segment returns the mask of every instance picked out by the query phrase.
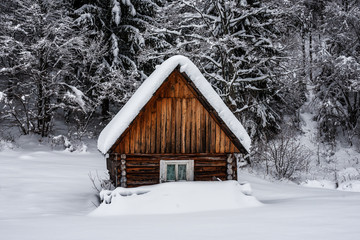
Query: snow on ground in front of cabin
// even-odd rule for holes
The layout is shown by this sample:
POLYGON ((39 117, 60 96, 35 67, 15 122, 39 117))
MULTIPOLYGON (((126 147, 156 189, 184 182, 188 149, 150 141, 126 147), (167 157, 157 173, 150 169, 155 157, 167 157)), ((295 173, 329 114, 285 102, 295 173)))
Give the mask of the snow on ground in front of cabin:
MULTIPOLYGON (((170 239, 236 239, 299 240, 308 239, 347 240, 360 239, 359 221, 360 217, 360 193, 306 187, 285 183, 272 183, 241 172, 241 182, 250 182, 253 192, 253 196, 263 204, 259 207, 224 209, 215 208, 211 210, 199 212, 181 213, 111 216, 94 217, 90 214, 96 209, 93 203, 96 203, 95 191, 88 176, 89 172, 103 176, 105 171, 105 159, 96 149, 95 144, 89 145, 87 153, 71 153, 64 151, 53 151, 48 147, 30 141, 22 143, 23 148, 0 151, 0 237, 5 240, 50 240, 75 240, 84 239, 88 240, 109 239, 170 239)), ((213 196, 207 196, 207 199, 220 197, 214 192, 213 196)), ((164 199, 157 205, 166 204, 164 199)))
POLYGON ((252 196, 248 196, 243 193, 242 186, 236 181, 224 181, 222 182, 176 182, 159 184, 151 186, 145 186, 134 188, 123 188, 119 187, 112 191, 105 190, 101 192, 102 204, 90 215, 97 216, 123 215, 134 214, 159 214, 182 213, 205 211, 223 210, 227 210, 259 206, 263 205, 257 199, 252 196))

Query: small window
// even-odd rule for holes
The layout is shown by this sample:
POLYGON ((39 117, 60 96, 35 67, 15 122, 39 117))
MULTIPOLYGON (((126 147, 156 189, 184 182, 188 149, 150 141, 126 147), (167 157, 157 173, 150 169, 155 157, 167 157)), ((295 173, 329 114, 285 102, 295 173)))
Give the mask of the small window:
POLYGON ((166 175, 166 181, 176 181, 176 165, 174 164, 167 164, 166 175))
POLYGON ((194 161, 192 160, 161 160, 160 163, 160 182, 165 182, 184 181, 192 181, 194 177, 194 161))

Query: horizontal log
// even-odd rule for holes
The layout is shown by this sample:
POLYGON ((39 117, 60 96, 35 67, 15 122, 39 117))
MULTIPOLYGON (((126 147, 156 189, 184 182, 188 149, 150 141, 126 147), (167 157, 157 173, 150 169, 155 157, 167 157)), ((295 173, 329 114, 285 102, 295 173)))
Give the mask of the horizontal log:
POLYGON ((198 161, 196 160, 211 161, 225 161, 226 163, 226 158, 224 157, 214 156, 216 157, 211 157, 193 156, 192 157, 186 156, 167 157, 159 157, 155 156, 157 157, 135 157, 130 157, 127 159, 127 163, 129 161, 151 161, 170 160, 193 160, 198 161))
POLYGON ((136 174, 130 173, 127 175, 127 179, 129 180, 142 181, 146 181, 156 179, 154 180, 159 179, 160 176, 158 172, 158 174, 136 174))
POLYGON ((225 157, 227 160, 227 154, 221 153, 203 153, 179 154, 170 153, 154 154, 147 154, 138 153, 134 154, 127 154, 127 160, 129 160, 131 158, 155 158, 174 157, 225 157))
POLYGON ((225 173, 227 169, 226 169, 225 165, 224 167, 213 166, 207 167, 199 167, 195 166, 194 171, 195 172, 223 172, 225 173))
POLYGON ((128 174, 135 173, 148 173, 146 174, 151 173, 149 174, 154 173, 159 173, 159 169, 151 167, 144 167, 140 168, 128 167, 126 170, 128 174))
POLYGON ((142 167, 140 166, 159 167, 160 165, 159 160, 147 160, 141 159, 143 160, 128 160, 126 164, 127 167, 142 167))
POLYGON ((226 166, 226 162, 224 161, 211 161, 205 160, 207 161, 203 160, 198 160, 194 161, 195 168, 196 167, 208 167, 213 166, 224 167, 226 166))
POLYGON ((206 176, 215 176, 226 177, 227 175, 225 171, 223 172, 195 172, 194 175, 195 177, 206 176))

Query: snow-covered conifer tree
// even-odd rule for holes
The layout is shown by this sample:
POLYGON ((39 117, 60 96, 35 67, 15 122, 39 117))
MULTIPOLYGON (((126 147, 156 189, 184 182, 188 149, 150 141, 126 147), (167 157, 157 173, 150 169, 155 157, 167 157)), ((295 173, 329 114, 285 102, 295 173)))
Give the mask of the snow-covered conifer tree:
POLYGON ((210 0, 208 1, 174 1, 166 6, 166 12, 176 16, 176 12, 182 15, 175 18, 164 20, 171 23, 162 29, 158 26, 157 30, 172 40, 173 48, 165 48, 164 55, 168 55, 175 52, 187 55, 200 65, 207 78, 240 119, 254 138, 261 139, 268 135, 277 131, 283 112, 283 107, 287 105, 284 95, 279 92, 284 87, 280 77, 283 70, 281 58, 285 56, 278 39, 280 33, 277 24, 280 12, 270 3, 262 3, 258 1, 238 1, 210 0))
POLYGON ((321 70, 318 75, 315 82, 316 86, 315 90, 319 106, 318 118, 320 131, 324 141, 334 144, 340 129, 345 135, 351 145, 355 136, 360 136, 360 42, 360 33, 359 29, 360 21, 360 9, 359 1, 333 1, 327 2, 324 21, 321 27, 324 34, 322 39, 320 48, 317 52, 317 65, 321 70))
POLYGON ((76 77, 77 65, 81 62, 84 55, 84 39, 74 31, 73 19, 69 16, 68 7, 64 1, 44 1, 17 0, 12 2, 12 11, 3 15, 5 29, 0 38, 2 47, 1 56, 4 63, 0 74, 6 79, 11 79, 6 86, 2 86, 7 98, 3 110, 5 116, 15 121, 24 134, 35 132, 47 137, 50 131, 55 112, 60 109, 71 109, 77 111, 86 111, 86 106, 84 96, 80 90, 80 85, 76 77))
POLYGON ((101 50, 97 51, 96 62, 92 64, 93 71, 96 71, 95 77, 88 76, 93 96, 99 104, 101 101, 102 113, 103 116, 108 116, 110 109, 110 102, 123 105, 139 84, 139 82, 145 78, 145 75, 139 67, 139 59, 145 59, 142 50, 145 45, 144 32, 154 20, 157 6, 156 1, 142 0, 127 0, 95 1, 88 1, 74 1, 75 12, 79 26, 84 27, 88 30, 87 36, 90 40, 101 41, 101 50))

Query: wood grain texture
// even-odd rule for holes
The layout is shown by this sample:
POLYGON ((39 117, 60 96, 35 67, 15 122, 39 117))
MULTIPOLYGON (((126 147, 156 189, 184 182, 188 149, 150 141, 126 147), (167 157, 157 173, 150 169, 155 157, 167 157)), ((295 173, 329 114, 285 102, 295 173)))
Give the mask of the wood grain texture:
POLYGON ((195 91, 180 72, 175 70, 163 84, 134 120, 117 142, 112 149, 113 152, 129 154, 134 153, 150 153, 154 154, 179 153, 187 154, 192 153, 223 153, 240 152, 231 139, 233 139, 226 132, 222 122, 214 116, 213 110, 207 108, 203 104, 205 100, 200 96, 197 95, 195 91))

